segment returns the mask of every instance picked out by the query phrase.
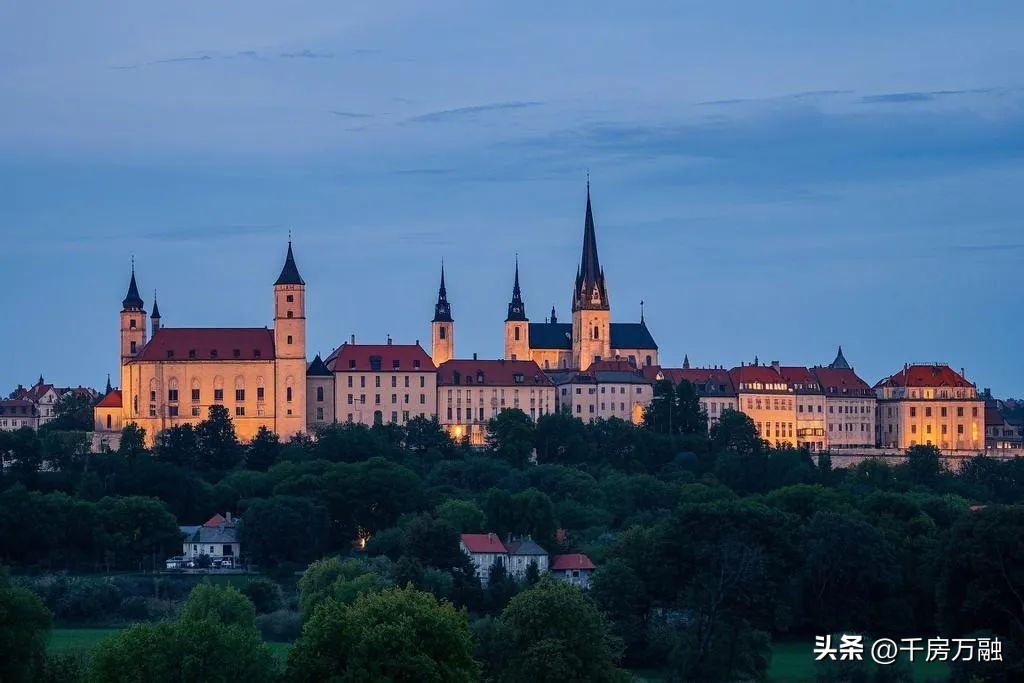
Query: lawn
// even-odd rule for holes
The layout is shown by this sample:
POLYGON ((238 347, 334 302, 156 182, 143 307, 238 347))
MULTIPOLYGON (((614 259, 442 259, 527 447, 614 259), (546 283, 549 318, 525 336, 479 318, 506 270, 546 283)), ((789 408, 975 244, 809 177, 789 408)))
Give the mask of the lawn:
POLYGON ((116 628, 56 628, 51 631, 48 647, 50 653, 61 653, 73 650, 90 650, 108 636, 121 630, 116 628))

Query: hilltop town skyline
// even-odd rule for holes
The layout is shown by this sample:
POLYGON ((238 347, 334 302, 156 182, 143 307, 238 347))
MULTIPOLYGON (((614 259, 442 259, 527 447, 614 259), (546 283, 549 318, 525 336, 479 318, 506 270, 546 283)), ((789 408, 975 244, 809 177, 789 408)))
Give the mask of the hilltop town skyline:
POLYGON ((533 321, 551 309, 568 313, 582 227, 585 177, 590 171, 602 256, 618 321, 639 321, 641 299, 665 364, 734 365, 755 358, 808 365, 829 363, 840 344, 860 375, 874 383, 910 361, 945 361, 999 396, 1024 394, 1024 373, 1011 340, 1024 333, 1017 288, 1024 202, 1024 104, 1016 34, 1024 9, 1010 5, 996 15, 919 3, 873 8, 669 6, 655 15, 579 5, 491 8, 443 4, 351 10, 328 3, 295 9, 283 17, 259 4, 160 13, 142 6, 116 9, 132 39, 104 20, 102 4, 53 12, 39 5, 12 7, 0 59, 0 234, 0 268, 9 286, 3 314, 20 332, 0 339, 2 386, 31 383, 41 373, 63 385, 99 385, 118 368, 113 349, 119 298, 134 254, 145 301, 158 289, 163 314, 172 326, 269 326, 266 285, 277 271, 289 229, 309 283, 309 351, 326 354, 347 338, 428 343, 440 262, 445 261, 461 356, 500 357, 501 331, 518 252, 523 297, 533 321), (50 39, 42 50, 33 40, 42 25, 50 39))

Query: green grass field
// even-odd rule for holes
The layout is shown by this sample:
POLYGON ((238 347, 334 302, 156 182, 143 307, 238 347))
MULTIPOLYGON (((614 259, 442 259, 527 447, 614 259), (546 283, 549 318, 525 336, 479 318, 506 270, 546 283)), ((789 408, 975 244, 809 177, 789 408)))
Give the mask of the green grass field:
POLYGON ((114 628, 55 628, 51 632, 48 649, 52 653, 61 653, 74 650, 90 650, 106 637, 121 630, 114 628))
MULTIPOLYGON (((794 641, 778 641, 773 644, 773 656, 768 671, 768 683, 813 683, 815 676, 815 669, 813 649, 813 639, 794 641)), ((913 663, 914 680, 923 683, 937 683, 948 678, 948 665, 943 662, 920 662, 913 663)))

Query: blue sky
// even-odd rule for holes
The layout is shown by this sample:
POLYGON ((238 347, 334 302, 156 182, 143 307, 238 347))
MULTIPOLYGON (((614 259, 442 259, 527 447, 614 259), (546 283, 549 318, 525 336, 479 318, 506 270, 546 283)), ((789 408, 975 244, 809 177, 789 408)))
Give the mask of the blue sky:
POLYGON ((499 357, 516 251, 528 316, 542 320, 553 304, 566 320, 582 233, 586 171, 591 173, 600 251, 616 321, 637 320, 642 298, 665 364, 736 364, 754 358, 807 365, 831 361, 837 344, 869 383, 915 360, 944 360, 1000 395, 1024 395, 1024 367, 1020 362, 1024 195, 1024 6, 1019 3, 537 3, 242 3, 7 3, 0 6, 0 294, 0 386, 31 382, 41 372, 56 383, 101 385, 117 367, 118 312, 133 253, 147 303, 157 288, 165 325, 270 325, 271 285, 281 266, 289 227, 308 292, 309 354, 328 352, 354 332, 360 340, 427 341, 440 261, 445 260, 459 356, 499 357))

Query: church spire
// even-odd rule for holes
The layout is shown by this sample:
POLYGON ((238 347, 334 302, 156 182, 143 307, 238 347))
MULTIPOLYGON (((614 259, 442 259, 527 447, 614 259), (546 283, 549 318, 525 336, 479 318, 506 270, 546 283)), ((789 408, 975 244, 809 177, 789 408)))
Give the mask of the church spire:
POLYGON ((451 315, 451 308, 446 295, 445 274, 443 261, 442 260, 440 282, 437 302, 435 306, 435 314, 432 322, 453 322, 451 315))
POLYGON ((518 253, 516 256, 514 281, 512 298, 508 305, 508 312, 506 322, 511 321, 526 321, 525 306, 521 296, 521 292, 519 280, 518 253))
POLYGON ((556 311, 554 306, 553 304, 551 310, 550 323, 553 323, 551 324, 557 323, 556 311))
POLYGON ((134 256, 132 261, 130 282, 126 296, 122 301, 123 309, 143 309, 144 303, 140 296, 136 280, 134 265, 134 256))
POLYGON ((108 372, 107 377, 105 391, 105 395, 109 395, 112 391, 112 387, 110 379, 110 375, 108 372))
POLYGON ((156 290, 154 290, 154 300, 152 312, 150 317, 152 329, 152 334, 155 335, 160 328, 161 324, 161 318, 157 301, 156 290))
POLYGON ((684 357, 682 367, 684 369, 689 369, 690 367, 690 363, 688 357, 688 355, 684 354, 684 357))
POLYGON ((576 281, 573 299, 573 310, 590 309, 607 310, 609 306, 603 271, 600 265, 598 254, 590 191, 590 184, 588 177, 584 235, 581 259, 576 281))
POLYGON ((289 233, 288 248, 284 265, 275 285, 306 285, 298 271, 293 254, 291 237, 289 233))
POLYGON ((829 367, 835 369, 852 369, 848 362, 844 357, 841 345, 840 344, 835 360, 831 363, 829 367))

